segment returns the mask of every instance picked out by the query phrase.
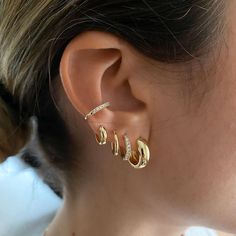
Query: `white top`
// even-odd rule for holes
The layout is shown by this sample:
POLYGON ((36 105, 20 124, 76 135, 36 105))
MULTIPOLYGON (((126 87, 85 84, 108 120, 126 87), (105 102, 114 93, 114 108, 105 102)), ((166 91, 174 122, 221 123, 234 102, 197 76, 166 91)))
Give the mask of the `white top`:
MULTIPOLYGON (((187 229, 184 233, 185 233, 184 236, 217 236, 216 232, 214 230, 202 227, 193 226, 188 228, 187 229)), ((45 234, 40 235, 43 236, 45 236, 45 234)))
POLYGON ((7 159, 4 163, 0 164, 0 236, 40 236, 53 218, 58 208, 61 204, 61 200, 42 180, 33 169, 27 165, 18 157, 14 156, 7 159))
POLYGON ((217 234, 215 230, 203 227, 191 226, 193 227, 189 227, 185 232, 185 236, 217 236, 217 234))
MULTIPOLYGON (((57 210, 62 205, 62 201, 42 180, 33 169, 24 163, 18 156, 14 156, 7 159, 4 163, 0 164, 0 236, 42 236, 44 230, 52 220, 55 215, 57 210)), ((214 230, 201 227, 190 227, 185 231, 185 236, 217 236, 214 230)))

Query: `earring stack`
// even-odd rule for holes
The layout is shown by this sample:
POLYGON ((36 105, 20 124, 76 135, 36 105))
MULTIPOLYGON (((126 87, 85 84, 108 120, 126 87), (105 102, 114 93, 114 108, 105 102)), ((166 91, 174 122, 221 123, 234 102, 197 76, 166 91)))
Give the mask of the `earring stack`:
MULTIPOLYGON (((140 169, 146 167, 150 159, 150 152, 147 141, 144 138, 140 137, 136 139, 136 147, 132 148, 130 140, 127 133, 122 134, 123 139, 124 147, 121 146, 117 132, 113 130, 113 141, 111 141, 111 146, 112 154, 115 156, 120 156, 122 160, 127 161, 132 167, 136 169, 140 169)), ((107 143, 107 139, 108 135, 106 128, 104 126, 100 125, 98 129, 98 133, 95 134, 95 138, 97 142, 99 145, 103 145, 107 143)), ((95 108, 85 115, 84 119, 87 120, 90 116, 107 107, 111 105, 107 102, 95 108)))

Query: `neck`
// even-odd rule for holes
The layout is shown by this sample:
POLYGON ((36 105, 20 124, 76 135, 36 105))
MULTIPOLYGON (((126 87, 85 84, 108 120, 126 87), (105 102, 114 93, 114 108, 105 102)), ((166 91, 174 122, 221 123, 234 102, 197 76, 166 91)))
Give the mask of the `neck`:
POLYGON ((158 200, 149 190, 149 188, 158 188, 154 185, 148 188, 146 180, 153 177, 147 175, 150 171, 138 171, 133 169, 125 162, 116 158, 112 158, 109 146, 103 147, 103 149, 97 145, 89 148, 80 163, 79 170, 72 171, 69 173, 80 173, 82 176, 69 176, 66 182, 67 184, 64 191, 64 203, 49 228, 47 236, 90 236, 94 235, 99 236, 122 236, 126 235, 133 236, 138 236, 142 235, 149 236, 179 236, 185 231, 186 227, 181 226, 178 217, 176 217, 177 213, 173 214, 173 208, 167 204, 163 204, 164 200, 158 200))
POLYGON ((96 185, 91 184, 89 185, 78 193, 73 195, 66 193, 64 199, 64 203, 54 220, 50 226, 46 236, 93 236, 91 235, 116 236, 124 235, 135 236, 141 235, 150 236, 181 236, 185 229, 184 227, 179 227, 166 221, 161 215, 153 215, 143 202, 136 202, 135 199, 129 199, 129 189, 120 189, 117 185, 107 186, 105 179, 103 184, 96 183, 96 185))

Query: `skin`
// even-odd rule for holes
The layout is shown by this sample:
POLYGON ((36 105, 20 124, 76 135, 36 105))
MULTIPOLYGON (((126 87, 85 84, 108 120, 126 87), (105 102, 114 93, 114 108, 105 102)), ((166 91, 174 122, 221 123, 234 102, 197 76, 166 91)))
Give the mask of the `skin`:
POLYGON ((47 236, 75 235, 128 236, 152 236, 157 235, 180 236, 188 226, 201 225, 219 230, 219 235, 228 235, 236 233, 235 215, 236 211, 236 112, 236 28, 234 24, 236 17, 236 3, 232 1, 227 14, 227 25, 224 40, 227 45, 220 41, 214 51, 201 58, 201 67, 198 60, 194 59, 190 62, 176 65, 167 65, 147 58, 124 41, 111 34, 93 31, 84 33, 73 39, 66 48, 62 56, 60 66, 60 79, 56 81, 58 102, 75 142, 81 147, 77 154, 79 162, 75 166, 66 184, 64 204, 49 228, 47 236), (147 139, 151 154, 151 161, 145 169, 134 170, 128 163, 112 155, 109 141, 113 141, 112 130, 117 130, 121 146, 125 146, 121 138, 126 130, 134 148, 136 138, 140 136, 147 139), (93 135, 98 132, 99 123, 108 130, 108 145, 98 146, 93 135), (92 109, 106 101, 111 101, 111 106, 84 121, 83 116, 92 109))

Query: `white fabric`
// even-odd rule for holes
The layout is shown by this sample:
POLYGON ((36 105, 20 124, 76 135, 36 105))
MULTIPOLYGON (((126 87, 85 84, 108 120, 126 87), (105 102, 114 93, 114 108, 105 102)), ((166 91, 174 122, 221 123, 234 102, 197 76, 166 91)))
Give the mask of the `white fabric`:
POLYGON ((0 236, 41 236, 42 233, 54 216, 58 208, 61 204, 61 200, 41 179, 32 168, 26 165, 19 157, 15 156, 7 159, 4 163, 0 165, 0 236))
MULTIPOLYGON (((18 156, 8 158, 3 164, 0 164, 0 236, 41 236, 55 215, 58 208, 61 206, 62 202, 57 196, 41 179, 32 168, 26 165, 18 156)), ((185 232, 185 236, 217 236, 214 230, 201 227, 190 227, 185 232)))
POLYGON ((216 231, 212 229, 210 229, 203 227, 191 226, 193 227, 189 227, 185 232, 185 235, 183 236, 217 236, 216 231))

